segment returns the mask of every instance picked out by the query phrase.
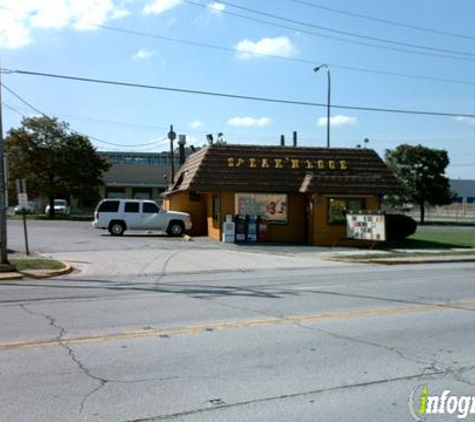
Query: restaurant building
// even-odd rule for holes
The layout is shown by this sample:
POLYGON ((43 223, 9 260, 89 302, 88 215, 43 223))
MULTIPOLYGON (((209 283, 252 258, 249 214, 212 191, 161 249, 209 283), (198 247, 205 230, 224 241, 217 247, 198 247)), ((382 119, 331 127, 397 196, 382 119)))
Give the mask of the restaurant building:
POLYGON ((266 237, 267 241, 317 245, 339 245, 352 243, 346 237, 346 212, 360 210, 380 210, 382 197, 399 189, 399 183, 375 151, 361 148, 317 148, 274 146, 210 145, 189 156, 176 175, 174 182, 165 194, 164 204, 166 208, 189 212, 192 217, 195 235, 207 235, 220 241, 223 234, 223 223, 228 215, 256 215, 268 221, 266 237))

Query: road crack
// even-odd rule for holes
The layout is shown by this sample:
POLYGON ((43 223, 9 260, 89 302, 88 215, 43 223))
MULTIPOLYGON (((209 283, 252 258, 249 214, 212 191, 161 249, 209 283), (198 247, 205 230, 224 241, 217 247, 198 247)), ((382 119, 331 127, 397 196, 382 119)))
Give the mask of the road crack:
POLYGON ((64 350, 66 350, 70 359, 79 369, 84 375, 99 385, 85 395, 81 401, 79 411, 80 416, 83 412, 85 407, 86 401, 104 387, 107 383, 111 381, 93 374, 89 368, 79 359, 73 350, 64 339, 64 337, 67 333, 66 329, 58 324, 55 318, 47 314, 33 311, 23 304, 19 305, 19 307, 32 316, 38 316, 47 320, 50 326, 59 331, 59 334, 52 340, 57 342, 64 350))
POLYGON ((267 397, 232 403, 226 403, 211 407, 201 408, 172 414, 155 416, 125 421, 128 422, 149 422, 181 418, 187 416, 198 415, 221 410, 252 405, 258 403, 265 403, 311 396, 324 394, 328 392, 343 391, 358 388, 363 388, 385 384, 402 381, 419 380, 427 375, 423 373, 418 374, 382 379, 359 383, 342 385, 313 390, 267 397))

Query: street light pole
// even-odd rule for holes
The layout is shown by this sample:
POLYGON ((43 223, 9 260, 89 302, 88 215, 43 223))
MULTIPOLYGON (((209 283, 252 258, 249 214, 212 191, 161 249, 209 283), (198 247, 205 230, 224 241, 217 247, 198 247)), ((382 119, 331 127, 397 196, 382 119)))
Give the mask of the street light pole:
POLYGON ((327 148, 330 148, 330 119, 331 97, 331 78, 329 66, 327 64, 323 64, 314 68, 314 71, 317 72, 322 68, 327 70, 328 85, 327 96, 327 148))

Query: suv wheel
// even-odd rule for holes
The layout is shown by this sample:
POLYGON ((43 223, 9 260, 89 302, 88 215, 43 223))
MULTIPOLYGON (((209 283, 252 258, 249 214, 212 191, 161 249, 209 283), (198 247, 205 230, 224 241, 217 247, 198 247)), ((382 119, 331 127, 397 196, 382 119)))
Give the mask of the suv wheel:
POLYGON ((169 226, 167 231, 168 235, 172 236, 177 237, 182 235, 184 231, 184 226, 182 222, 176 221, 172 221, 169 225, 169 226))
POLYGON ((122 236, 125 231, 125 225, 123 222, 119 221, 114 221, 109 224, 108 230, 112 236, 122 236))

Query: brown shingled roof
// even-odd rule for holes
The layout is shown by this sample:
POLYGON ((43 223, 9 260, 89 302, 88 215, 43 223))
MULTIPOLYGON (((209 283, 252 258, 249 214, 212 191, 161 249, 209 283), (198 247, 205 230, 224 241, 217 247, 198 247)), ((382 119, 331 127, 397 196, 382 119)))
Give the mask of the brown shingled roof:
POLYGON ((204 148, 189 157, 177 173, 173 187, 169 194, 180 191, 191 191, 204 192, 225 190, 243 192, 286 192, 360 194, 379 194, 396 192, 400 186, 396 179, 375 151, 368 149, 287 147, 275 146, 225 145, 213 145, 204 148))

